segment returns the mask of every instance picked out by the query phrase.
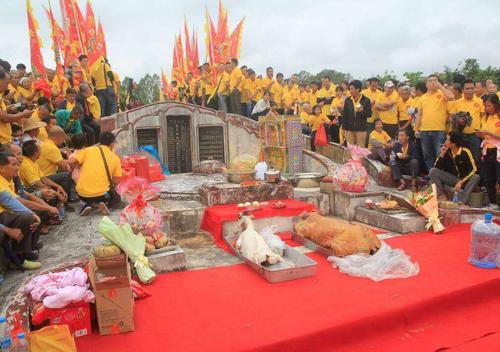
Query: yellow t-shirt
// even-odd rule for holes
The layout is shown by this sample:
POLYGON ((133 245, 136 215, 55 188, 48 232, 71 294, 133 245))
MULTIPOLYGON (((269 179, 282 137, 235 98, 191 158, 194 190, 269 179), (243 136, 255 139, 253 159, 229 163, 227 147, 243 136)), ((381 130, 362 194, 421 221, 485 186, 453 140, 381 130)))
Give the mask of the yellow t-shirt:
POLYGON ((207 95, 207 98, 213 93, 214 87, 211 80, 211 76, 210 73, 206 73, 202 76, 201 81, 201 89, 204 90, 205 94, 206 97, 207 95))
POLYGON ((272 86, 271 91, 271 99, 276 103, 278 108, 283 108, 283 91, 284 87, 279 83, 277 82, 272 86))
POLYGON ((410 117, 408 113, 408 109, 414 106, 415 103, 413 98, 411 96, 405 101, 403 101, 402 98, 399 98, 397 106, 398 113, 398 117, 399 121, 407 121, 411 118, 410 117))
MULTIPOLYGON (((76 185, 76 190, 79 195, 85 197, 96 197, 101 196, 108 192, 110 186, 99 147, 93 146, 84 149, 74 156, 80 166, 80 177, 76 185)), ((105 156, 111 177, 122 177, 122 172, 121 165, 119 157, 107 146, 101 146, 105 156)))
POLYGON ((330 111, 331 111, 330 115, 334 115, 337 109, 342 109, 344 105, 344 99, 341 97, 335 97, 330 105, 330 111))
POLYGON ((36 162, 39 166, 44 176, 48 176, 52 175, 56 173, 58 169, 58 164, 63 158, 61 153, 59 149, 56 145, 52 140, 48 139, 46 142, 42 143, 41 148, 40 158, 36 162))
POLYGON ((241 97, 240 102, 246 104, 248 101, 248 95, 245 90, 246 86, 247 77, 246 79, 244 75, 242 75, 242 80, 241 84, 242 84, 240 92, 241 92, 241 97))
MULTIPOLYGON (((497 135, 500 135, 500 118, 499 114, 494 115, 496 116, 483 117, 482 121, 481 122, 481 129, 484 130, 488 131, 497 135)), ((487 144, 488 149, 492 148, 496 148, 497 147, 491 144, 487 144)), ((485 136, 485 140, 487 141, 493 138, 489 136, 485 136)))
MULTIPOLYGON (((6 191, 11 194, 14 198, 18 198, 18 196, 15 192, 15 188, 14 184, 12 180, 10 182, 6 180, 3 176, 0 175, 0 192, 4 192, 6 191)), ((0 205, 0 213, 3 213, 6 209, 0 205)))
POLYGON ((226 84, 230 83, 230 74, 225 71, 224 71, 221 76, 220 81, 221 79, 220 84, 219 93, 223 95, 228 96, 230 92, 230 89, 229 84, 225 90, 225 88, 226 84))
POLYGON ((329 118, 324 114, 322 113, 318 116, 314 115, 310 115, 309 123, 312 131, 317 131, 320 125, 324 123, 330 122, 329 118))
POLYGON ((316 104, 317 106, 317 99, 318 91, 314 92, 310 91, 312 92, 309 92, 309 103, 313 108, 316 104))
POLYGON ((262 91, 264 92, 268 91, 271 92, 270 90, 272 87, 273 86, 277 84, 277 83, 274 79, 266 77, 263 78, 261 82, 262 91))
POLYGON ((95 90, 102 90, 113 86, 109 76, 108 72, 112 72, 109 64, 102 61, 94 64, 92 69, 91 76, 95 83, 95 90))
POLYGON ((37 98, 38 100, 39 95, 38 93, 33 96, 33 98, 29 99, 27 98, 33 94, 33 90, 31 89, 26 89, 20 85, 19 85, 14 96, 14 100, 17 102, 27 102, 36 101, 37 98))
POLYGON ((302 111, 299 116, 302 124, 309 124, 311 117, 312 116, 307 113, 308 112, 302 111))
MULTIPOLYGON (((384 93, 378 89, 377 88, 374 92, 369 88, 366 89, 361 92, 365 96, 370 99, 371 102, 377 101, 384 93)), ((372 123, 373 123, 375 119, 379 118, 379 114, 375 107, 375 106, 372 105, 372 116, 367 119, 367 122, 372 123)))
POLYGON ((298 92, 295 88, 289 89, 287 86, 283 88, 282 97, 283 102, 283 106, 288 109, 293 109, 294 107, 295 101, 299 100, 298 99, 298 92))
POLYGON ((481 98, 474 96, 471 100, 467 100, 463 97, 460 99, 455 101, 449 111, 452 115, 458 112, 469 112, 472 118, 471 126, 465 126, 463 133, 468 134, 474 134, 476 129, 480 129, 481 125, 481 120, 485 110, 484 105, 481 98))
POLYGON ((101 116, 101 109, 100 104, 98 98, 94 95, 93 95, 88 98, 87 99, 88 107, 91 114, 93 115, 94 119, 99 120, 101 116))
POLYGON ((369 143, 368 148, 372 148, 371 140, 373 139, 379 142, 384 144, 384 147, 391 139, 391 138, 385 130, 383 130, 380 132, 373 130, 370 134, 369 139, 369 143))
POLYGON ((262 97, 262 95, 260 90, 259 83, 256 78, 253 82, 251 79, 246 79, 245 82, 245 87, 244 92, 247 96, 247 100, 252 100, 256 102, 259 101, 262 97))
MULTIPOLYGON (((46 129, 44 128, 40 128, 39 131, 39 135, 36 137, 43 142, 47 140, 48 138, 48 133, 46 129)), ((41 121, 41 119, 39 115, 39 109, 37 108, 33 111, 32 118, 37 121, 41 121)))
MULTIPOLYGON (((317 97, 318 99, 325 98, 334 98, 335 96, 335 92, 336 86, 332 83, 328 89, 324 87, 321 88, 318 92, 317 97)), ((325 103, 322 108, 322 112, 326 115, 330 115, 330 104, 325 103)))
POLYGON ((418 108, 422 115, 421 120, 420 131, 446 131, 447 113, 447 101, 444 97, 442 92, 437 91, 432 94, 428 92, 420 97, 417 108, 418 108))
POLYGON ((24 156, 22 158, 22 163, 19 170, 19 175, 22 182, 25 187, 28 187, 41 180, 42 177, 44 176, 38 164, 34 162, 30 159, 24 156))
MULTIPOLYGON (((7 122, 0 121, 0 142, 1 144, 10 143, 12 140, 12 134, 11 123, 7 122)), ((7 108, 3 100, 4 99, 0 99, 0 109, 3 113, 7 113, 7 108)))
POLYGON ((232 71, 230 75, 230 92, 234 90, 235 88, 241 92, 244 84, 244 78, 240 68, 239 67, 235 67, 232 71), (240 80, 238 84, 237 85, 238 80, 240 80))
POLYGON ((394 91, 391 95, 388 96, 384 93, 381 94, 376 101, 377 103, 384 104, 391 102, 394 102, 394 104, 389 110, 385 111, 378 111, 379 117, 384 124, 398 124, 398 114, 397 105, 399 98, 398 92, 394 91))

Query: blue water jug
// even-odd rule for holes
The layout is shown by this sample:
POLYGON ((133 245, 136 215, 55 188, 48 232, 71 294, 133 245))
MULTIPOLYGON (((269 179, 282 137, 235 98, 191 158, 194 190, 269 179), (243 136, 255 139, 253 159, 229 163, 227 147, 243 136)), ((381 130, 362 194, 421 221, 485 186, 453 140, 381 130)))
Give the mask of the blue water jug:
POLYGON ((485 216, 484 220, 479 220, 473 223, 471 230, 471 237, 470 250, 469 263, 481 268, 496 268, 498 264, 498 258, 500 250, 500 227, 492 221, 492 214, 488 213, 485 216))

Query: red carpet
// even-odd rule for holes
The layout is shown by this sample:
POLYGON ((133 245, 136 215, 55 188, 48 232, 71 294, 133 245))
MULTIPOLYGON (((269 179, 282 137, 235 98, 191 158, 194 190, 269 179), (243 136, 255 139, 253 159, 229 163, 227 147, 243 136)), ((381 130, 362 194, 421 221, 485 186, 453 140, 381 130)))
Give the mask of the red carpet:
POLYGON ((473 267, 467 263, 469 247, 469 225, 450 226, 444 235, 435 235, 428 233, 400 237, 388 241, 394 248, 402 248, 420 265, 421 273, 413 278, 378 282, 350 277, 333 270, 325 258, 315 254, 310 255, 319 263, 317 276, 310 278, 271 285, 244 265, 240 265, 162 275, 148 289, 153 296, 137 302, 135 310, 136 332, 120 335, 103 337, 96 335, 76 339, 80 351, 176 351, 301 351, 481 351, 500 350, 500 340, 497 333, 500 329, 500 270, 486 270, 473 267))

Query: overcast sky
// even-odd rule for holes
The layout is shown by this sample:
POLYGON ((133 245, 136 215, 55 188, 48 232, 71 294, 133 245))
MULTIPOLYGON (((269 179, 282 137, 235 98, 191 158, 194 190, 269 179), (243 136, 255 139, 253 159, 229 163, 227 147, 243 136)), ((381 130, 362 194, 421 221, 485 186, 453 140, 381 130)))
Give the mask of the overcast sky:
MULTIPOLYGON (((463 58, 477 57, 481 65, 499 66, 500 31, 499 20, 500 0, 413 0, 317 0, 313 1, 295 0, 225 0, 224 3, 229 12, 229 23, 231 31, 241 17, 246 17, 241 50, 241 62, 263 74, 266 66, 272 66, 286 75, 303 70, 316 73, 325 68, 351 73, 354 77, 363 78, 388 70, 400 75, 406 71, 422 71, 427 74, 442 69, 444 65, 455 67, 463 58)), ((139 78, 146 73, 159 73, 162 65, 170 76, 174 33, 179 33, 186 15, 190 27, 195 26, 199 30, 200 61, 205 59, 204 24, 205 5, 209 10, 215 22, 217 15, 217 0, 93 0, 96 17, 101 17, 106 35, 110 62, 120 75, 139 78)), ((0 57, 14 65, 19 62, 29 63, 29 47, 25 5, 25 0, 0 0, 0 21, 3 34, 0 57)), ((40 24, 40 34, 44 43, 43 52, 46 66, 54 66, 50 48, 49 25, 42 7, 48 0, 31 0, 35 15, 40 24)), ((52 0, 52 5, 59 20, 59 0, 52 0)), ((84 9, 85 0, 78 0, 84 9)))

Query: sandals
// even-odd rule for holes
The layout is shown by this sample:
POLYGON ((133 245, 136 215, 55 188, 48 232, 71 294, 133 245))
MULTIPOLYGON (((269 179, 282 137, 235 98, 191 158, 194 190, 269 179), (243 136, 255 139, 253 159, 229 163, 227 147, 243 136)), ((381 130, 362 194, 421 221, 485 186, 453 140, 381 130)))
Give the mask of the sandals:
POLYGON ((411 186, 411 191, 414 193, 418 192, 418 184, 417 179, 413 178, 415 179, 412 179, 411 186))

